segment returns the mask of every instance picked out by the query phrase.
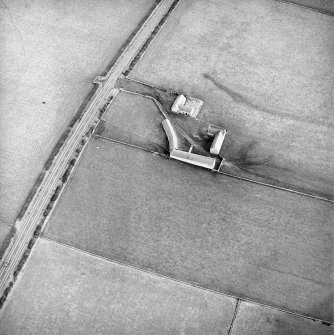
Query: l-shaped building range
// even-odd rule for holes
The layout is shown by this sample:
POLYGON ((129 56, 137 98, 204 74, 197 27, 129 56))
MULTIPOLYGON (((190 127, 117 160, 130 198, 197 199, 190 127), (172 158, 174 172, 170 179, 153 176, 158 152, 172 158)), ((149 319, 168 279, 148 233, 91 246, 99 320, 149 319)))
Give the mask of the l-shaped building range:
MULTIPOLYGON (((215 170, 217 159, 213 157, 205 156, 193 153, 193 146, 190 146, 189 151, 184 151, 180 150, 180 141, 179 136, 175 127, 170 120, 166 119, 161 123, 166 134, 169 142, 170 157, 190 164, 213 170, 215 170)), ((195 117, 198 115, 199 111, 203 104, 203 101, 191 97, 187 98, 183 95, 179 95, 176 99, 172 107, 172 112, 182 114, 189 116, 195 117)), ((221 150, 227 130, 214 127, 209 125, 207 132, 208 137, 213 137, 213 141, 210 150, 210 154, 213 155, 218 156, 221 150)))

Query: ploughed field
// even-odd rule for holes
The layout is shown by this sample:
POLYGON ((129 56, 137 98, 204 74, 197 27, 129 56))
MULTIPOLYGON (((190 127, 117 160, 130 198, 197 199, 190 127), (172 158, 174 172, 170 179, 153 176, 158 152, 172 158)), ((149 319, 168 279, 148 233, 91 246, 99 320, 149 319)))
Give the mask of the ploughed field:
POLYGON ((334 200, 334 154, 332 136, 334 129, 333 103, 331 98, 333 77, 331 52, 334 46, 334 17, 281 2, 264 0, 242 1, 198 1, 186 0, 181 2, 167 23, 129 76, 160 87, 171 88, 205 100, 199 118, 226 128, 228 132, 221 153, 230 164, 225 168, 225 172, 309 193, 334 200))
POLYGON ((213 335, 226 334, 231 325, 236 306, 238 311, 233 325, 233 334, 277 334, 332 335, 332 328, 313 321, 266 307, 246 302, 239 302, 238 308, 236 299, 181 283, 119 264, 43 238, 38 241, 24 271, 21 275, 0 316, 0 333, 6 335, 81 334, 120 334, 127 335, 172 334, 213 335))
POLYGON ((100 2, 90 1, 19 1, 13 0, 0 5, 1 44, 0 63, 0 87, 1 91, 0 106, 0 130, 2 137, 0 148, 0 220, 10 223, 14 221, 27 196, 55 145, 92 87, 92 82, 97 75, 102 73, 140 21, 154 4, 154 0, 126 1, 117 0, 100 2))
MULTIPOLYGON (((160 157, 149 152, 95 137, 90 142, 76 172, 71 180, 45 230, 45 236, 108 258, 218 291, 257 301, 299 313, 326 320, 332 320, 333 310, 332 218, 334 213, 333 206, 329 203, 220 175, 214 175, 205 170, 160 157)), ((133 129, 137 119, 135 113, 130 119, 126 113, 120 113, 115 107, 122 105, 123 111, 128 109, 139 114, 143 112, 143 104, 137 104, 126 94, 121 93, 104 117, 112 123, 112 115, 118 115, 116 123, 120 128, 133 129)), ((152 124, 139 122, 149 134, 152 124)), ((158 112, 150 105, 152 113, 158 112)), ((152 114, 153 121, 157 114, 152 114)))
POLYGON ((236 303, 235 299, 192 287, 134 269, 122 266, 100 258, 44 239, 40 239, 22 276, 17 283, 13 295, 0 316, 0 333, 4 335, 85 334, 125 334, 129 335, 184 334, 200 334, 216 335, 227 332, 233 316, 236 303))

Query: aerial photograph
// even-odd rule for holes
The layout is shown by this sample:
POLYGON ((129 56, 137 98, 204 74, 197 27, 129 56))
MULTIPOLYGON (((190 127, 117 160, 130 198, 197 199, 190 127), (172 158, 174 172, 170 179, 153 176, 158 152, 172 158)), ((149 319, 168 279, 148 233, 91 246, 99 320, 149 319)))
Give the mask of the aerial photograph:
POLYGON ((334 0, 0 0, 0 335, 334 335, 334 0))

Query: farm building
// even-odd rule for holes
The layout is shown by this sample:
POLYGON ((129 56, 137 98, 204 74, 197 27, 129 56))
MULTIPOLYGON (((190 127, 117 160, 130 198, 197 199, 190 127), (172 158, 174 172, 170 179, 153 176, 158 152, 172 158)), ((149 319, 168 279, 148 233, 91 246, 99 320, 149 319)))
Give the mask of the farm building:
POLYGON ((195 117, 197 116, 203 104, 203 101, 196 98, 190 97, 186 97, 182 94, 178 96, 173 104, 172 108, 172 112, 185 115, 195 117))
POLYGON ((207 132, 207 136, 212 137, 213 137, 222 129, 218 127, 213 125, 208 125, 207 132))
POLYGON ((176 131, 169 120, 167 119, 166 119, 162 121, 162 125, 165 132, 167 136, 169 144, 169 149, 171 153, 174 149, 178 149, 179 147, 179 142, 178 137, 176 131))
POLYGON ((214 155, 219 155, 220 151, 224 141, 225 136, 227 132, 228 131, 224 129, 217 132, 214 137, 212 144, 210 148, 210 153, 214 155))
POLYGON ((188 163, 194 165, 202 167, 209 169, 214 169, 216 163, 216 159, 211 157, 202 156, 202 155, 195 154, 191 152, 193 147, 191 146, 189 151, 182 151, 178 149, 179 145, 179 141, 177 133, 173 125, 169 120, 166 119, 162 121, 162 125, 166 133, 169 143, 170 157, 174 159, 188 163))
POLYGON ((170 157, 180 161, 186 162, 186 163, 198 166, 212 170, 214 169, 216 163, 216 159, 211 157, 204 156, 192 153, 191 151, 188 152, 175 149, 170 153, 170 157))

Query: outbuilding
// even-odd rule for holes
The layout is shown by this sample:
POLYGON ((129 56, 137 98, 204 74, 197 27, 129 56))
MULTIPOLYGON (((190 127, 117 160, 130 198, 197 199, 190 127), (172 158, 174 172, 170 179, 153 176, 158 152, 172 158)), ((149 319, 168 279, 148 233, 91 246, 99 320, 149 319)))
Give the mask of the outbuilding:
POLYGON ((182 112, 181 107, 183 107, 184 106, 186 102, 186 97, 182 94, 178 96, 174 102, 172 107, 172 111, 176 113, 180 113, 182 112))
POLYGON ((221 130, 215 134, 212 144, 210 148, 210 153, 213 155, 219 155, 220 151, 224 141, 225 136, 227 132, 227 130, 223 129, 225 130, 221 130))

